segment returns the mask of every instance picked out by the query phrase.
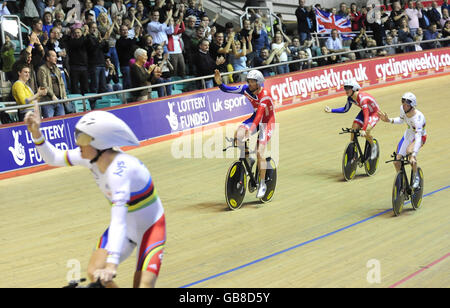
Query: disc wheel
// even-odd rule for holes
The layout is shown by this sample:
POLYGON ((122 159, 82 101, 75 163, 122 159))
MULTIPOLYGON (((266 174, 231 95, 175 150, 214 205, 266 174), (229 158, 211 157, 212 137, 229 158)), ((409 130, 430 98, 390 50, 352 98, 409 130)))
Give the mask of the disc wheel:
POLYGON ((230 167, 227 173, 225 183, 225 194, 226 200, 228 207, 232 210, 236 210, 240 208, 244 199, 247 187, 247 177, 244 166, 240 161, 235 161, 230 167))
POLYGON ((266 159, 267 166, 265 178, 265 183, 267 188, 266 193, 260 200, 261 202, 266 203, 270 202, 273 198, 276 187, 277 177, 277 170, 275 162, 272 158, 271 159, 270 157, 266 159))
MULTIPOLYGON (((420 209, 423 195, 424 183, 423 171, 422 170, 419 166, 417 170, 420 178, 420 183, 418 188, 413 191, 411 197, 411 203, 414 210, 420 209)), ((414 179, 412 175, 411 177, 411 181, 413 184, 414 179)), ((412 174, 413 176, 413 171, 412 174)))
POLYGON ((353 179, 356 173, 357 166, 358 162, 358 152, 356 143, 353 141, 346 146, 343 157, 342 162, 342 170, 343 176, 346 181, 349 181, 353 179))

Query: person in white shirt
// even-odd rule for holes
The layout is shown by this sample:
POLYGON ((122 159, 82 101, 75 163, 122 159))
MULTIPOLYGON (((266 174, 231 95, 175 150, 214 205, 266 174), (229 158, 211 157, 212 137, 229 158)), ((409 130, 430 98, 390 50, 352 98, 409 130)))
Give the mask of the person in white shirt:
POLYGON ((337 53, 345 51, 347 51, 347 49, 343 48, 342 41, 339 37, 339 34, 337 30, 335 29, 334 28, 331 32, 331 37, 327 39, 326 44, 325 44, 328 50, 332 53, 337 53))
POLYGON ((147 33, 151 35, 153 39, 153 44, 164 45, 164 52, 168 52, 167 46, 168 44, 168 35, 173 34, 174 32, 174 25, 170 22, 172 18, 172 10, 167 11, 167 18, 164 23, 160 23, 159 20, 160 14, 158 10, 152 11, 152 18, 151 16, 152 21, 147 25, 147 33))
MULTIPOLYGON (((419 150, 425 143, 427 138, 427 134, 425 129, 426 123, 424 115, 417 108, 417 100, 415 94, 408 92, 402 96, 402 105, 400 108, 400 116, 395 118, 389 118, 386 112, 379 111, 380 120, 394 124, 399 124, 406 123, 408 127, 405 132, 397 147, 397 159, 400 159, 408 154, 411 154, 409 160, 414 172, 414 178, 413 187, 414 189, 418 188, 420 181, 419 175, 417 173, 417 157, 419 150)), ((395 162, 394 166, 397 172, 399 172, 401 166, 399 162, 395 162)))
POLYGON ((408 8, 405 9, 405 14, 407 15, 408 19, 408 25, 410 29, 411 34, 415 37, 418 27, 419 29, 419 19, 422 18, 422 12, 416 8, 414 8, 414 2, 416 1, 408 1, 408 8))

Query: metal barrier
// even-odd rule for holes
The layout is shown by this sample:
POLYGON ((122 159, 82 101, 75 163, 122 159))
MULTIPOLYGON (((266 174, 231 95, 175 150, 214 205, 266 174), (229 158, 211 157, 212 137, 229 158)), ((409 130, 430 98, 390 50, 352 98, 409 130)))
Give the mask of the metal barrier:
MULTIPOLYGON (((136 88, 111 92, 97 94, 86 96, 77 97, 55 101, 42 102, 38 104, 39 106, 76 101, 82 100, 86 112, 86 100, 100 98, 115 95, 122 95, 124 98, 127 93, 141 90, 150 89, 189 82, 200 81, 214 78, 214 75, 208 75, 184 80, 180 80, 164 83, 136 88)), ((311 61, 332 56, 338 56, 345 55, 352 53, 383 49, 387 47, 400 47, 418 44, 435 42, 450 41, 450 37, 443 39, 438 39, 415 42, 396 44, 385 46, 367 48, 356 50, 350 50, 342 52, 319 56, 311 58, 294 60, 285 62, 267 65, 254 68, 250 68, 233 72, 229 72, 221 73, 221 76, 232 74, 237 74, 247 72, 254 69, 258 69, 259 70, 267 68, 273 68, 278 66, 311 61)), ((29 109, 33 107, 33 104, 28 104, 24 105, 16 105, 8 107, 0 108, 0 111, 9 111, 21 109, 29 109)), ((7 105, 17 104, 14 102, 2 102, 2 104, 7 105)), ((126 99, 122 100, 126 102, 126 99)))
POLYGON ((7 34, 16 45, 15 55, 18 55, 23 48, 22 27, 24 27, 28 34, 31 32, 31 29, 20 21, 20 18, 16 15, 4 15, 0 17, 1 33, 1 39, 3 44, 5 41, 5 37, 7 34))

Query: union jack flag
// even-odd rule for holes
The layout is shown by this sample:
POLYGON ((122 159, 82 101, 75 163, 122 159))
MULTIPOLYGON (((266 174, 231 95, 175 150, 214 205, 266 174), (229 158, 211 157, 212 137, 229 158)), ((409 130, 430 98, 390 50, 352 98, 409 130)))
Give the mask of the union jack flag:
POLYGON ((317 27, 317 33, 330 33, 334 29, 338 30, 341 34, 342 39, 345 40, 352 39, 354 35, 350 33, 344 34, 347 32, 351 32, 351 21, 347 18, 339 15, 335 15, 315 8, 316 21, 317 27))

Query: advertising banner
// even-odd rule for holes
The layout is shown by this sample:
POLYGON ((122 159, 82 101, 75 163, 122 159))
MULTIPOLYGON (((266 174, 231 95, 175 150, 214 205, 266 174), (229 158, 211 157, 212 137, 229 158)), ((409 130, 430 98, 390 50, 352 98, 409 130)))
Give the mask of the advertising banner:
MULTIPOLYGON (((270 92, 278 107, 294 104, 306 103, 311 100, 335 94, 341 91, 344 80, 354 78, 364 87, 393 83, 405 80, 418 78, 430 75, 437 75, 450 72, 450 48, 442 48, 423 52, 418 52, 358 61, 291 73, 267 79, 264 85, 270 92)), ((140 141, 173 134, 211 124, 229 120, 252 113, 253 109, 251 105, 243 95, 227 94, 216 88, 210 90, 198 91, 187 94, 140 104, 126 105, 110 110, 129 125, 140 141)), ((0 174, 41 165, 43 162, 34 145, 25 125, 0 126, 0 174)), ((81 116, 75 115, 48 121, 42 123, 42 130, 47 140, 60 149, 71 149, 75 147, 73 135, 75 125, 81 116)))

